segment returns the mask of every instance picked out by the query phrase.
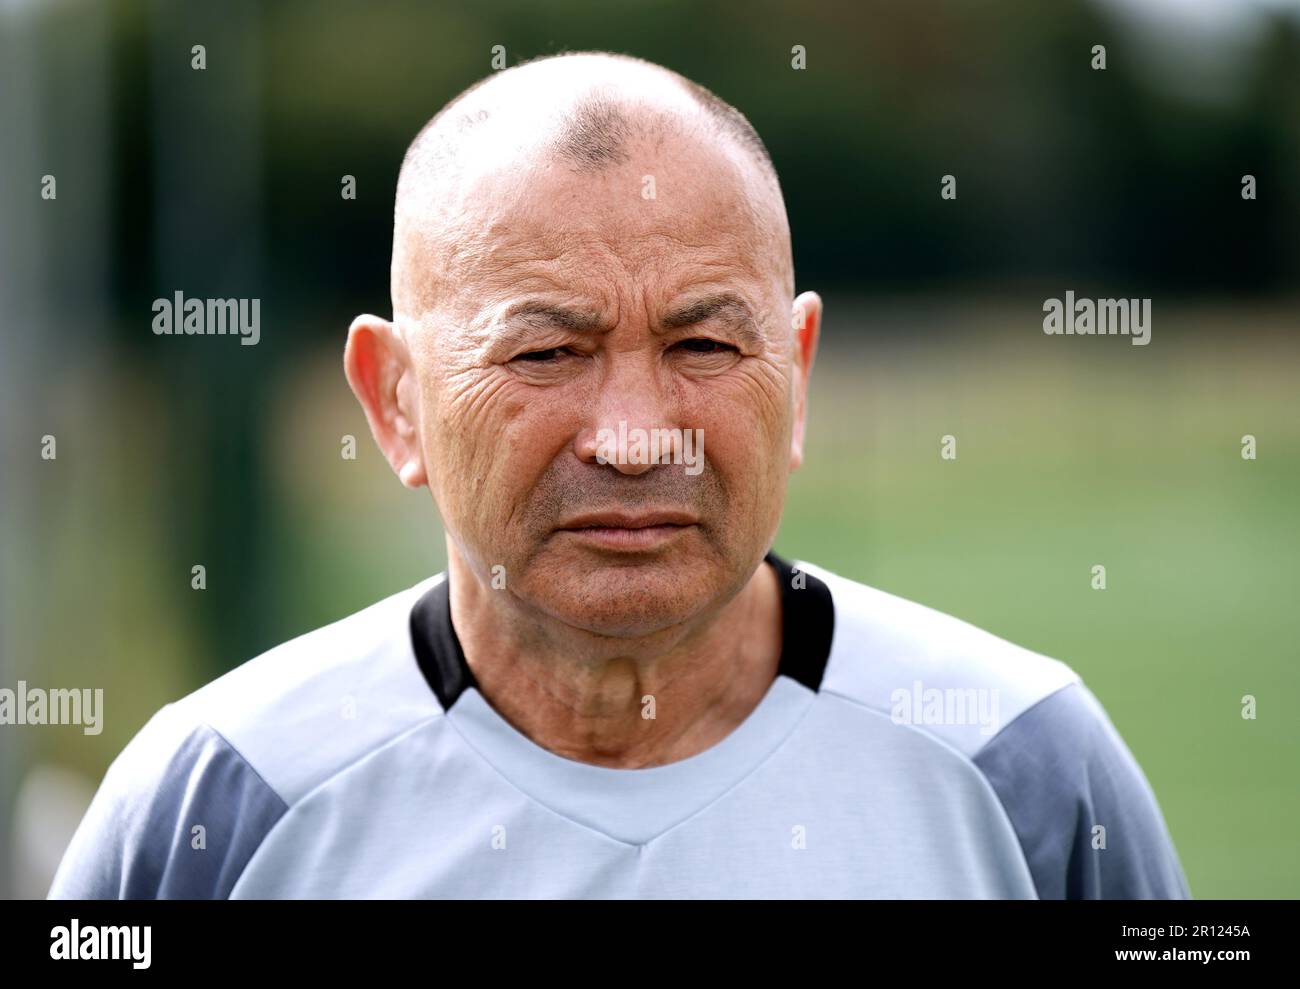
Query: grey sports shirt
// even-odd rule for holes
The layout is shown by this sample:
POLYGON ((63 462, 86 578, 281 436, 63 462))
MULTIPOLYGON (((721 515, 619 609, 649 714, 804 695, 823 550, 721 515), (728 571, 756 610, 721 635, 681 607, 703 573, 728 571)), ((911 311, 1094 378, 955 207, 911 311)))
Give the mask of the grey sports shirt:
POLYGON ((888 898, 1187 898, 1189 888, 1151 787, 1095 697, 1070 668, 945 615, 804 563, 767 556, 781 581, 784 637, 779 673, 758 707, 724 740, 688 759, 649 769, 611 769, 566 759, 535 744, 495 712, 474 681, 452 626, 446 577, 440 574, 355 614, 271 650, 157 712, 113 762, 60 865, 51 898, 472 898, 857 897, 888 898))

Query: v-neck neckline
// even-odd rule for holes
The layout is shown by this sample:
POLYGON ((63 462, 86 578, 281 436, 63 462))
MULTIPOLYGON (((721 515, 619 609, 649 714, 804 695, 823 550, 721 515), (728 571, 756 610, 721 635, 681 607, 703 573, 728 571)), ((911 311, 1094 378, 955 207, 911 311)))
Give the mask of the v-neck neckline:
POLYGON ((758 704, 734 729, 712 746, 683 759, 647 768, 612 768, 571 759, 544 748, 514 727, 487 702, 468 664, 451 620, 449 585, 446 576, 424 593, 412 608, 410 624, 412 658, 442 706, 449 723, 473 750, 517 789, 565 817, 623 843, 638 845, 654 839, 703 809, 750 774, 780 746, 814 702, 829 657, 834 627, 834 610, 830 592, 824 583, 769 551, 764 560, 776 570, 782 606, 782 649, 776 676, 758 704))

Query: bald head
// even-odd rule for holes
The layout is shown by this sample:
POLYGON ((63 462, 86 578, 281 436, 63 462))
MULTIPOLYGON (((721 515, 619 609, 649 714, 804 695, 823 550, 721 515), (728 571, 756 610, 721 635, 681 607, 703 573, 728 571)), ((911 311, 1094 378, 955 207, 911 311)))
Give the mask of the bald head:
POLYGON ((744 115, 705 88, 668 69, 631 56, 600 52, 578 52, 535 59, 479 80, 448 103, 421 130, 407 150, 399 176, 396 199, 392 283, 394 312, 414 317, 426 311, 451 271, 461 234, 474 223, 476 180, 486 172, 510 167, 523 179, 531 169, 559 165, 575 175, 593 176, 628 164, 636 148, 661 150, 678 141, 685 146, 715 148, 736 163, 737 181, 745 185, 744 197, 762 231, 755 249, 770 251, 789 292, 793 293, 793 271, 784 206, 776 173, 764 143, 744 115))
POLYGON ((468 133, 501 112, 505 103, 522 99, 532 105, 550 103, 555 111, 548 123, 555 130, 554 151, 579 167, 597 167, 622 161, 627 141, 636 134, 648 135, 669 122, 675 108, 679 125, 690 118, 690 110, 699 111, 713 140, 729 139, 748 151, 760 169, 775 181, 776 172, 762 139, 742 113, 706 88, 669 69, 632 56, 602 52, 576 52, 534 59, 474 83, 442 108, 412 141, 403 160, 402 179, 413 180, 416 174, 451 158, 468 133), (690 101, 686 108, 677 96, 683 95, 690 101), (645 101, 636 107, 637 95, 645 101))

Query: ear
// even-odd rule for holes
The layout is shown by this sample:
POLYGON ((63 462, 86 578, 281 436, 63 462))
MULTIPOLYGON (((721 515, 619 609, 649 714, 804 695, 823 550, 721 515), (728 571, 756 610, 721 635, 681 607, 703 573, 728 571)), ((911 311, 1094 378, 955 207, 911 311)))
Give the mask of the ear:
POLYGON ((809 381, 816 354, 822 318, 822 301, 816 292, 804 292, 795 299, 792 308, 792 328, 794 332, 794 361, 793 374, 794 420, 792 432, 790 459, 790 469, 795 470, 802 464, 809 381))
POLYGON ((402 483, 408 487, 417 488, 427 484, 427 476, 417 428, 418 415, 416 407, 415 381, 409 350, 393 324, 376 316, 365 314, 357 317, 350 326, 344 356, 344 367, 347 380, 363 409, 376 442, 402 483))

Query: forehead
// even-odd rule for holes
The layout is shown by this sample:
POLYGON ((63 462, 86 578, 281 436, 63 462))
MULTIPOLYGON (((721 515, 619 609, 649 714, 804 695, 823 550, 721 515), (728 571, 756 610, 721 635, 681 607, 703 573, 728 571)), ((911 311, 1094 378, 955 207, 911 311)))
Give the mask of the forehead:
POLYGON ((623 161, 600 169, 579 169, 536 146, 487 149, 462 178, 432 246, 442 249, 448 290, 484 303, 527 290, 554 288, 601 293, 615 290, 615 283, 669 291, 674 283, 699 279, 760 282, 779 271, 780 240, 771 210, 770 194, 756 166, 728 142, 685 131, 631 144, 623 161))

